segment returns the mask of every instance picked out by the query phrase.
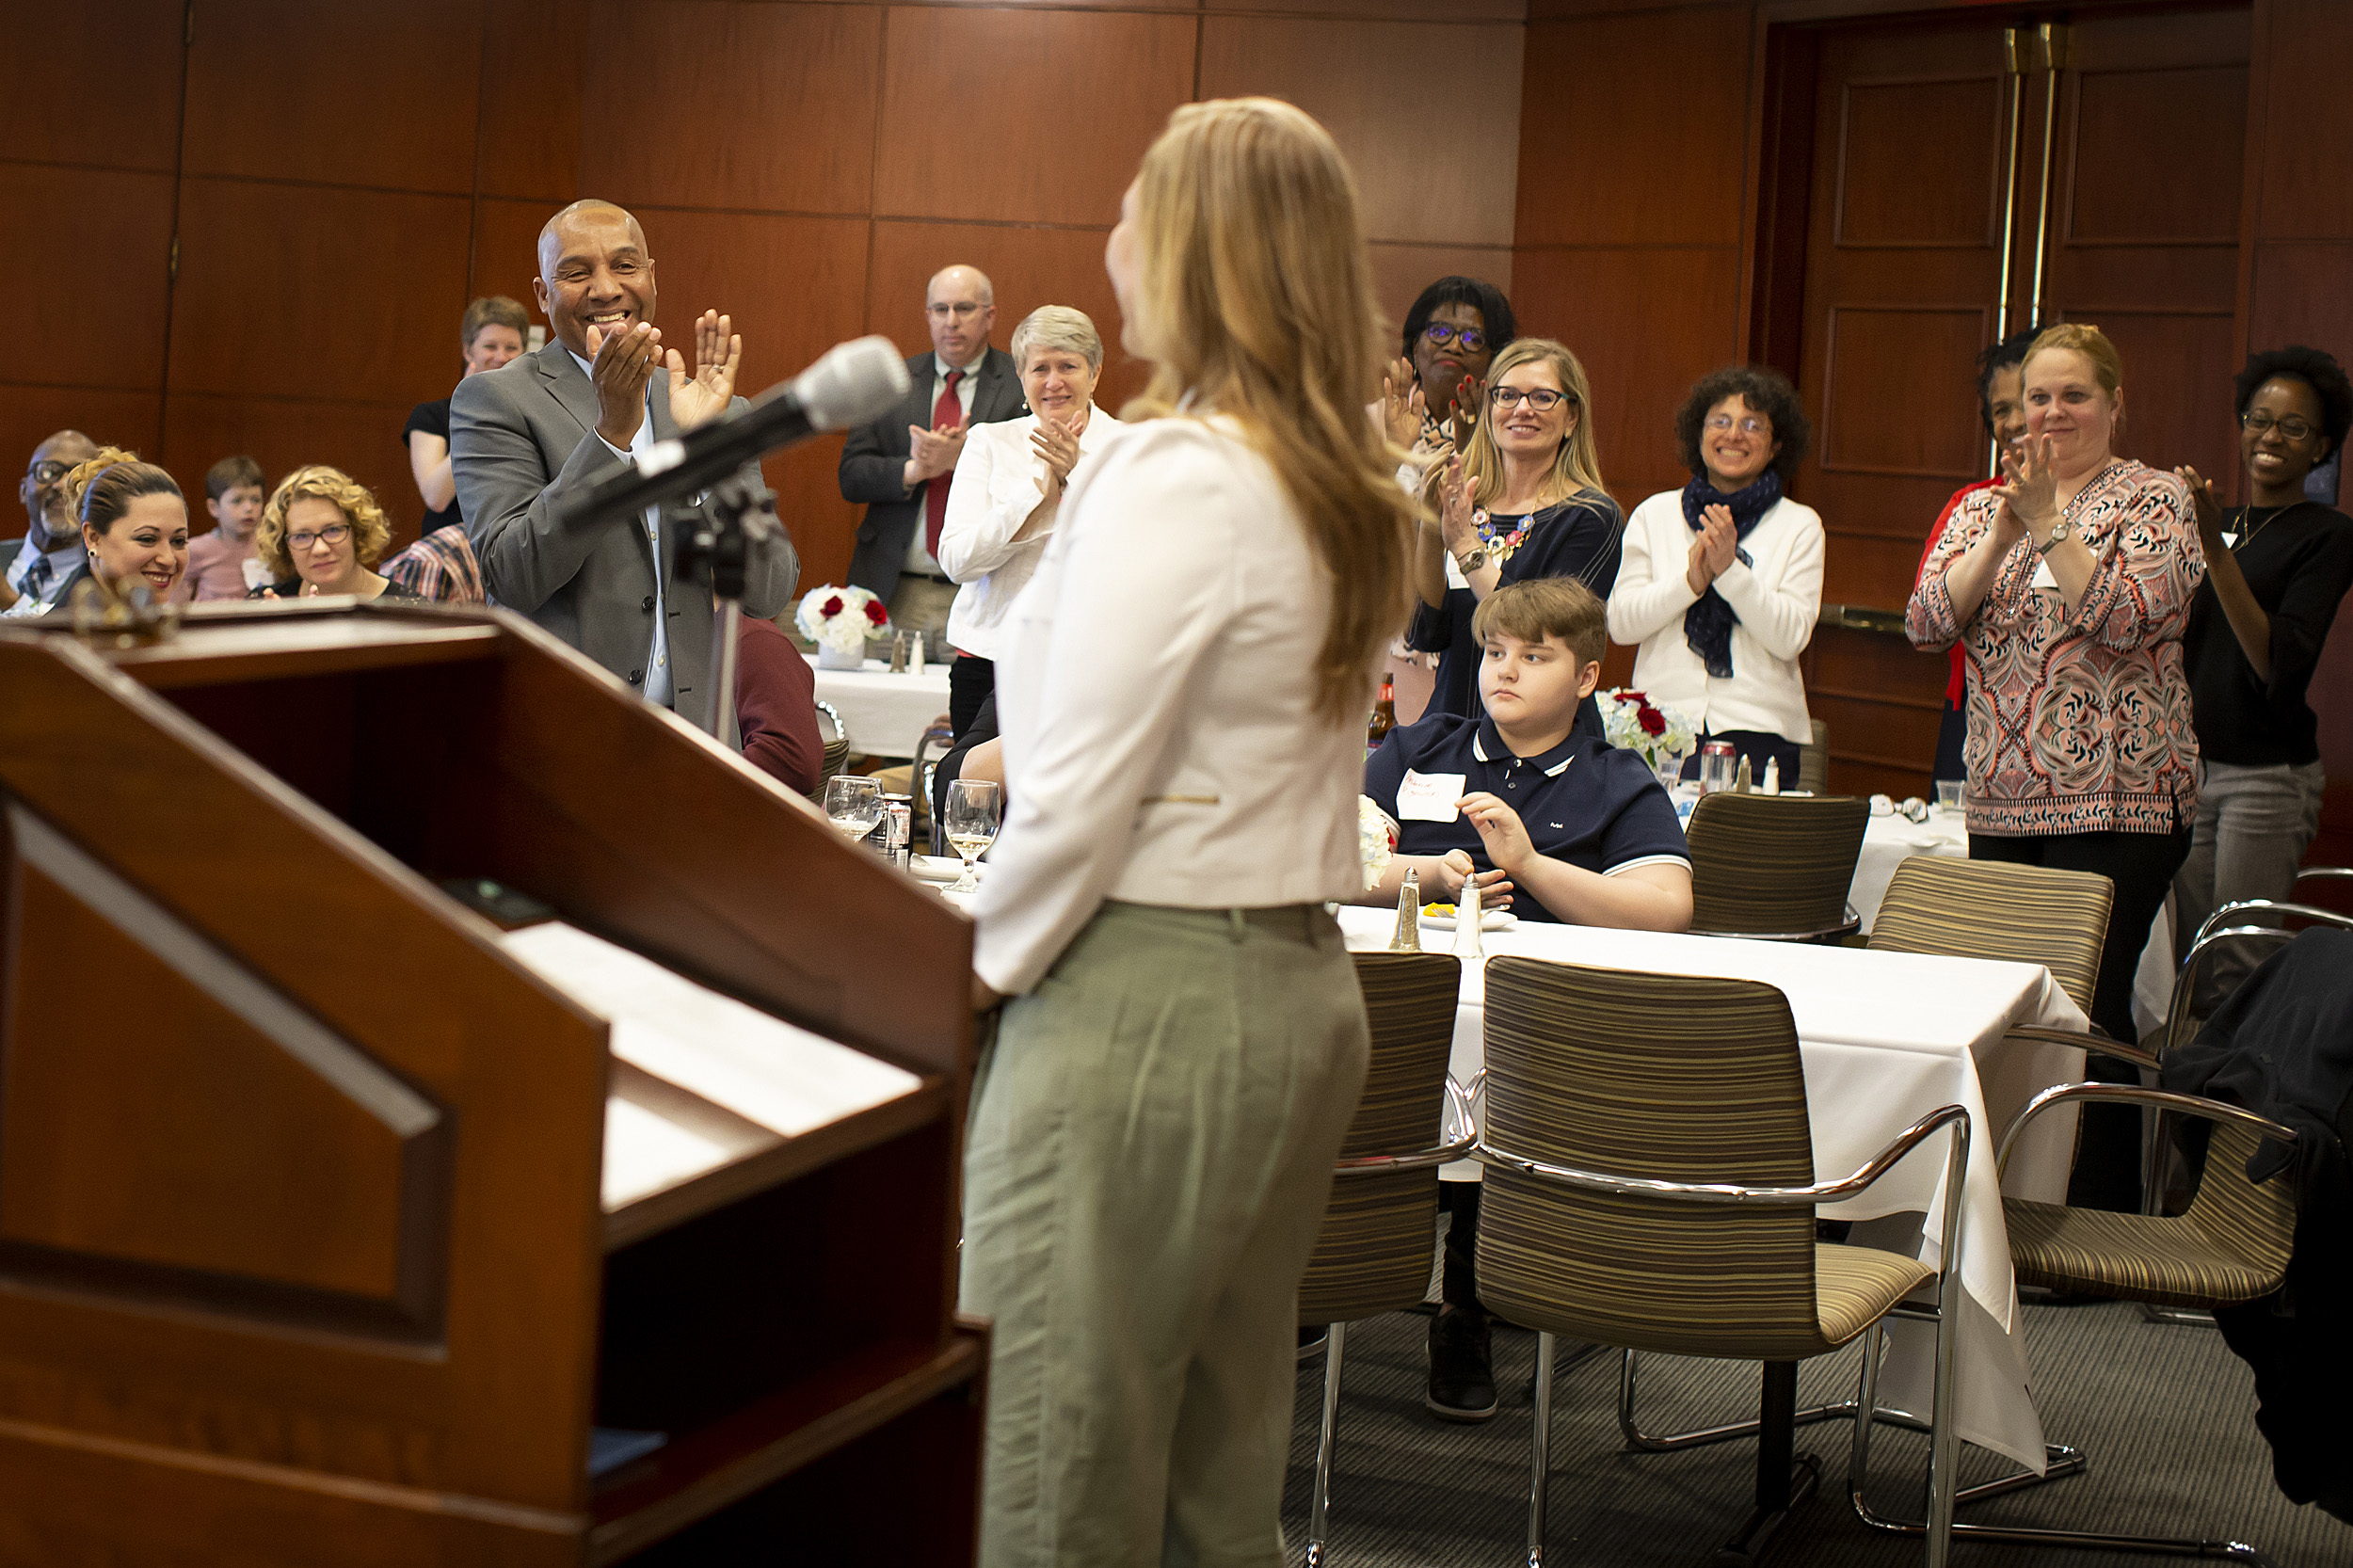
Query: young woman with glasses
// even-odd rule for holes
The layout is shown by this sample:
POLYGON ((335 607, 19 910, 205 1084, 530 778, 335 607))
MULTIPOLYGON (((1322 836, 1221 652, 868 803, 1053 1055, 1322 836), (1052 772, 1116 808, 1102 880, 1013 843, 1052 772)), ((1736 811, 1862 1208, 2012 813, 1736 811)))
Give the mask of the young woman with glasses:
MULTIPOLYGON (((1423 478, 1423 500, 1436 518, 1418 528, 1413 571, 1418 602, 1407 641, 1410 648, 1441 656, 1428 712, 1479 717, 1477 676, 1481 653, 1469 628, 1477 604, 1504 583, 1572 575, 1606 600, 1617 578, 1624 516, 1604 488, 1591 418, 1591 392, 1583 367, 1568 347, 1549 339, 1519 339, 1492 357, 1481 393, 1487 411, 1469 428, 1467 445, 1459 455, 1449 448, 1423 478)), ((1589 698, 1577 716, 1578 730, 1600 734, 1599 714, 1589 698)))
MULTIPOLYGON (((2193 601, 2183 643, 2200 750, 2201 780, 2189 854, 2174 882, 2180 952, 2216 907, 2244 898, 2287 898, 2305 848, 2316 832, 2326 779, 2306 690, 2353 574, 2353 519, 2306 494, 2306 476, 2340 450, 2353 423, 2353 384, 2332 356, 2299 345, 2254 354, 2236 378, 2234 390, 2250 504, 2226 510, 2210 484, 2187 467, 2176 472, 2189 484, 2208 574, 2193 601)), ((2205 1003, 2217 1002, 2249 967, 2224 959, 2213 970, 2205 1003)))
MULTIPOLYGON (((1799 666, 1819 612, 1825 548, 1821 517, 1785 495, 1785 486, 1809 446, 1811 431, 1795 389, 1782 374, 1761 366, 1735 366, 1705 376, 1689 393, 1673 423, 1680 456, 1693 477, 1687 485, 1645 499, 1629 520, 1622 566, 1608 614, 1611 640, 1639 646, 1632 683, 1655 701, 1680 709, 1711 739, 1731 743, 1760 782, 1769 762, 1777 761, 1783 785, 1796 786, 1800 746, 1811 737, 1811 722, 1799 666)), ((1687 760, 1686 776, 1696 776, 1697 755, 1687 760)))

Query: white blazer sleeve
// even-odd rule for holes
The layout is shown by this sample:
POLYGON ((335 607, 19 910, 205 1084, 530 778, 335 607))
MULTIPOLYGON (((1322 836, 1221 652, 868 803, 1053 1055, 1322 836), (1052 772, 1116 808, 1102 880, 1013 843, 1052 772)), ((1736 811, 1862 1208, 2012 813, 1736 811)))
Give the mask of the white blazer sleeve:
POLYGON ((1074 519, 1050 603, 1035 610, 1050 616, 1049 650, 1027 750, 1007 756, 1012 805, 977 908, 975 968, 988 984, 1006 995, 1030 991, 1096 911, 1126 866, 1140 812, 1173 748, 1193 672, 1240 608, 1232 538, 1241 509, 1219 465, 1197 460, 1213 438, 1188 442, 1160 431, 1142 456, 1107 454, 1074 519))
POLYGON ((1012 538, 1043 497, 1035 486, 1017 483, 1018 465, 1035 466, 1025 438, 1016 445, 1005 438, 1016 425, 1026 427, 1026 421, 974 426, 958 464, 943 522, 936 558, 944 573, 959 584, 968 584, 995 570, 1016 552, 1012 538))
POLYGON ((1792 502, 1779 504, 1790 507, 1794 532, 1786 550, 1778 554, 1778 564, 1765 572, 1737 560, 1715 579, 1716 591, 1731 605, 1746 631, 1776 659, 1794 660, 1806 648, 1819 614, 1825 554, 1825 532, 1817 513, 1792 502))
POLYGON ((1623 645, 1640 646, 1686 612, 1700 598, 1690 588, 1686 571, 1688 552, 1654 553, 1655 535, 1661 506, 1674 508, 1675 520, 1680 523, 1680 492, 1667 491, 1641 503, 1625 530, 1621 567, 1606 610, 1609 638, 1623 645))

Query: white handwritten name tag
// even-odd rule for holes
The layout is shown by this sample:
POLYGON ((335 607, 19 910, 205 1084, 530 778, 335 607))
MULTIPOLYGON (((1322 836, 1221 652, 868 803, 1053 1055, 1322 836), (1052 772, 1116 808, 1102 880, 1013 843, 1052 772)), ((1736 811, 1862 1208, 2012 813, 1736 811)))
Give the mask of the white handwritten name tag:
POLYGON ((1397 815, 1401 821, 1423 821, 1436 823, 1452 823, 1458 819, 1457 802, 1465 792, 1465 774, 1424 774, 1408 769, 1399 787, 1397 815))

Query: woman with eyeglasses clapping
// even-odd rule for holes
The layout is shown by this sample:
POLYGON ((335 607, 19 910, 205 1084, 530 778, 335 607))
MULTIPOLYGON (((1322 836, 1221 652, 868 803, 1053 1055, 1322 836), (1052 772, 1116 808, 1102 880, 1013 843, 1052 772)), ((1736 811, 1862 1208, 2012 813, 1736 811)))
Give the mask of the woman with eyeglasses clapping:
POLYGON ((1656 702, 1679 708, 1711 739, 1731 743, 1761 782, 1768 761, 1778 761, 1782 784, 1796 785, 1800 746, 1812 735, 1799 664, 1819 613, 1825 549, 1823 524, 1817 511, 1786 497, 1785 488, 1809 446, 1811 432, 1795 389, 1782 374, 1761 366, 1733 366, 1698 381, 1674 418, 1679 454, 1693 477, 1686 486, 1646 499, 1628 520, 1624 561, 1608 611, 1611 640, 1639 646, 1632 683, 1656 702))
MULTIPOLYGON (((2319 349, 2297 346, 2254 354, 2235 380, 2242 458, 2249 477, 2249 505, 2224 509, 2209 482, 2186 467, 2176 472, 2189 485, 2208 574, 2192 602, 2183 648, 2200 750, 2201 780, 2189 853, 2173 883, 2180 952, 2216 907, 2241 899, 2288 897, 2305 849, 2317 830, 2326 777, 2306 691, 2342 600, 2353 584, 2353 519, 2305 493, 2306 475, 2339 451, 2353 422, 2353 384, 2336 360, 2319 349)), ((2209 1008, 2252 966, 2229 953, 2215 965, 2202 1004, 2209 1008)))
MULTIPOLYGON (((1481 394, 1486 412, 1469 427, 1467 446, 1458 455, 1448 449, 1423 478, 1423 500, 1436 518, 1418 530, 1413 573, 1418 602, 1407 644, 1415 649, 1441 655, 1429 711, 1479 718, 1478 672, 1481 654, 1470 625, 1478 603, 1506 583, 1572 576, 1606 600, 1618 576, 1624 514, 1604 488, 1591 417, 1591 390, 1583 368, 1570 349, 1553 340, 1522 338, 1493 356, 1481 394)), ((1589 697, 1577 714, 1577 731, 1601 734, 1599 712, 1589 697)))

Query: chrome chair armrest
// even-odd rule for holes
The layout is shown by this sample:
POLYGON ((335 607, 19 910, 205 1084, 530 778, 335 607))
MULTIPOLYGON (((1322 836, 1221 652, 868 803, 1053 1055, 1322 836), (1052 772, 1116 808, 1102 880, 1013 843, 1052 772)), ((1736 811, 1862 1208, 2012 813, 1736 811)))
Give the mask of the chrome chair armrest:
POLYGON ((2298 1136, 2296 1130, 2240 1107, 2201 1096, 2129 1085, 2091 1082, 2056 1085, 2033 1096, 2006 1128, 1997 1150, 1997 1167, 2005 1169, 2015 1142, 2030 1120, 2057 1105, 2077 1101, 2125 1103, 2185 1113, 2217 1122, 2233 1122, 2254 1128, 2271 1139, 2293 1144, 2298 1136))
POLYGON ((813 701, 815 711, 826 716, 832 723, 836 737, 846 742, 847 736, 846 728, 837 709, 827 700, 820 698, 813 701))
POLYGON ((2353 930, 2353 916, 2310 904, 2287 900, 2249 899, 2232 902, 2219 907, 2202 922, 2192 945, 2193 951, 2211 933, 2244 917, 2297 918, 2353 930))
POLYGON ((1477 1144, 1478 1130, 1473 1116, 1469 1095, 1450 1076, 1445 1081, 1446 1110, 1454 1121, 1455 1136, 1433 1147, 1401 1155, 1371 1155, 1340 1159, 1335 1162, 1334 1175, 1339 1176, 1389 1174, 1431 1168, 1451 1163, 1470 1156, 1477 1144))
MULTIPOLYGON (((2245 901, 2226 906, 2206 921, 2188 952, 2180 958, 2166 1017, 2161 1054, 2169 1054, 2182 1045, 2191 1011, 2198 978, 2206 956, 2223 947, 2247 942, 2283 944, 2293 940, 2296 933, 2280 926, 2244 925, 2216 930, 2216 920, 2225 913, 2234 911, 2298 909, 2302 906, 2274 904, 2267 901, 2245 901)), ((2342 920, 2324 911, 2316 912, 2331 921, 2342 920)))
POLYGON ((2353 881, 2353 867, 2340 866, 2306 866, 2298 869, 2296 880, 2300 883, 2305 880, 2343 880, 2353 881))
POLYGON ((2004 1032, 2006 1038, 2016 1038, 2079 1048, 2089 1053, 2111 1057, 2142 1067, 2153 1069, 2160 1065, 2157 1055, 2137 1046, 2117 1041, 2099 1030, 2079 1031, 2039 1026, 2013 1026, 2004 1032))
POLYGON ((1965 1153, 1969 1136, 1970 1113, 1961 1105, 1946 1105, 1918 1119, 1849 1176, 1795 1187, 1755 1187, 1738 1184, 1676 1182, 1592 1171, 1543 1161, 1493 1144, 1482 1134, 1472 1156, 1483 1163, 1560 1185, 1623 1196, 1643 1196, 1706 1204, 1766 1207, 1801 1207, 1845 1199, 1864 1192, 1936 1130, 1952 1125, 1955 1145, 1965 1153))

